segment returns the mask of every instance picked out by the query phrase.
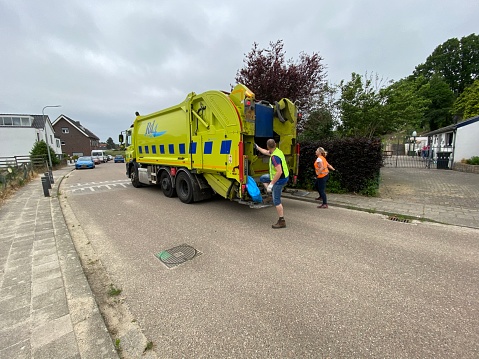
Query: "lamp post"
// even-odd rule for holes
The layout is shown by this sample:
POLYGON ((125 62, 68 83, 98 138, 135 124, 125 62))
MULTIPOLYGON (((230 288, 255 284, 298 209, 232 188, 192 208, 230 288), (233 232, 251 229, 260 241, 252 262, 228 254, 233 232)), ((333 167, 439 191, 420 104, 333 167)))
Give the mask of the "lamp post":
POLYGON ((413 141, 413 156, 417 155, 416 154, 415 151, 415 147, 417 132, 414 130, 412 133, 414 143, 413 141))
POLYGON ((52 169, 52 163, 51 156, 49 148, 47 133, 47 124, 45 118, 44 112, 45 108, 54 108, 61 107, 61 105, 49 105, 42 108, 42 117, 44 122, 45 130, 45 139, 47 147, 47 150, 49 162, 50 170, 52 169))

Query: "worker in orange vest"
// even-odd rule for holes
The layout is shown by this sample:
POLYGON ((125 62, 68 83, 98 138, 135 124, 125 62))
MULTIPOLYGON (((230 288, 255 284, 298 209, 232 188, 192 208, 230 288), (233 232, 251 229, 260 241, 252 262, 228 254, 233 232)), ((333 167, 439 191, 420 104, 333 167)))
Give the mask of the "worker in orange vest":
POLYGON ((327 197, 325 192, 326 184, 329 178, 329 170, 336 170, 327 162, 326 158, 327 152, 320 146, 316 151, 317 158, 314 164, 315 172, 317 177, 315 182, 315 186, 318 191, 319 195, 318 200, 322 199, 323 204, 316 208, 321 208, 325 209, 328 208, 327 197))

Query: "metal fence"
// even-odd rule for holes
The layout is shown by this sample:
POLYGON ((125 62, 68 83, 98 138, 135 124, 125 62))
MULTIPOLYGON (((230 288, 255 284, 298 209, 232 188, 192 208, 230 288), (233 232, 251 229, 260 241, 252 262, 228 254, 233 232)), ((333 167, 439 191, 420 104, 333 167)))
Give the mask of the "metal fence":
POLYGON ((413 168, 447 169, 452 169, 453 162, 454 146, 436 147, 425 146, 422 148, 417 148, 409 147, 407 143, 406 145, 393 145, 387 150, 383 150, 383 163, 384 167, 413 168))

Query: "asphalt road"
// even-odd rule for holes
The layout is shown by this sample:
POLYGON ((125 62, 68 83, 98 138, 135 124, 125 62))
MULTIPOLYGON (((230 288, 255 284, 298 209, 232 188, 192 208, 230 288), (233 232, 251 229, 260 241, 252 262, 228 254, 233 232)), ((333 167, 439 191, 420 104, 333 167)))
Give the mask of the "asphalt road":
POLYGON ((148 339, 154 343, 154 350, 160 358, 353 358, 361 357, 376 358, 475 358, 479 356, 479 244, 477 230, 426 223, 402 223, 391 221, 380 215, 332 207, 327 210, 317 210, 315 204, 287 199, 283 200, 287 229, 275 230, 270 227, 277 219, 274 208, 255 210, 220 198, 187 206, 176 199, 166 198, 157 187, 133 188, 124 175, 124 165, 109 162, 91 170, 74 171, 64 181, 61 190, 115 285, 120 288, 126 305, 148 339), (170 269, 154 255, 185 243, 200 252, 191 260, 170 269))

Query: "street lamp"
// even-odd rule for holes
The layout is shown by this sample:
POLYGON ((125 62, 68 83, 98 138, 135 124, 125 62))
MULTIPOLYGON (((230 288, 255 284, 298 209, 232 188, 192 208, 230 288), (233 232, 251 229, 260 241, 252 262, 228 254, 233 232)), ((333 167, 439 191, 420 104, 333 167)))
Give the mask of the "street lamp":
POLYGON ((44 112, 45 108, 54 108, 61 107, 61 105, 49 105, 42 108, 42 117, 44 122, 45 130, 45 137, 47 148, 48 157, 49 161, 50 171, 52 168, 52 163, 51 156, 49 148, 47 133, 47 124, 45 118, 44 112))

